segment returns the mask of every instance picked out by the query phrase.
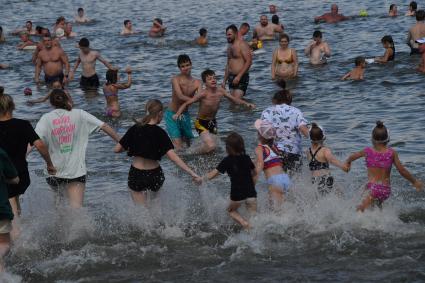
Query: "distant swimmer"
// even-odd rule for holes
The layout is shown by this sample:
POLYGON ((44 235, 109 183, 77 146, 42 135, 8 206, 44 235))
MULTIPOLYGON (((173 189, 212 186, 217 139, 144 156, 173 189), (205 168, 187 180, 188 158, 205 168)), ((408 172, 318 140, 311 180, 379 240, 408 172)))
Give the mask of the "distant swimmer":
POLYGON ((283 79, 283 80, 295 78, 298 74, 298 61, 296 49, 288 47, 290 42, 288 34, 281 34, 279 41, 280 47, 275 49, 273 53, 272 59, 271 74, 272 80, 279 79, 283 79))
POLYGON ((416 13, 416 24, 413 25, 409 30, 407 40, 407 44, 411 49, 411 55, 415 54, 419 54, 418 45, 419 44, 415 41, 424 37, 425 37, 425 22, 424 24, 425 16, 425 11, 423 10, 418 10, 416 13))
POLYGON ((86 17, 84 9, 80 7, 77 11, 77 15, 75 17, 75 22, 78 23, 83 24, 81 23, 86 23, 90 22, 90 19, 86 17))
POLYGON ((405 15, 407 16, 411 16, 412 17, 416 15, 417 7, 417 2, 413 1, 409 3, 408 10, 405 15))
POLYGON ((241 40, 245 40, 245 36, 249 33, 250 29, 250 25, 247 23, 245 22, 241 24, 238 32, 238 38, 241 40))
POLYGON ((270 14, 276 14, 277 12, 277 6, 273 4, 269 5, 269 10, 270 14))
POLYGON ((36 43, 32 41, 29 37, 27 33, 23 32, 22 34, 21 32, 20 38, 21 42, 20 43, 17 47, 17 49, 24 50, 22 49, 26 49, 32 47, 36 48, 36 43))
POLYGON ((260 18, 260 22, 255 28, 253 33, 253 37, 258 39, 262 41, 267 40, 273 40, 275 37, 275 33, 283 33, 283 29, 282 26, 273 24, 268 22, 268 19, 266 15, 262 15, 260 18))
POLYGON ((364 78, 364 74, 366 66, 366 61, 364 57, 356 57, 355 60, 355 68, 342 77, 342 80, 348 80, 346 79, 357 80, 363 80, 364 78))
POLYGON ((133 25, 131 21, 127 19, 127 20, 124 21, 124 26, 120 34, 123 35, 129 35, 139 33, 138 31, 133 30, 133 25))
POLYGON ((363 157, 365 160, 368 173, 368 182, 365 188, 367 195, 363 200, 361 204, 357 207, 357 211, 363 212, 370 207, 376 205, 381 209, 383 202, 389 198, 391 194, 391 173, 392 165, 394 164, 399 173, 413 185, 418 192, 423 190, 423 182, 415 178, 403 165, 400 160, 397 152, 392 148, 388 146, 390 139, 389 133, 387 129, 381 121, 378 121, 372 132, 372 147, 367 147, 360 151, 349 156, 346 163, 350 168, 353 161, 363 157))
POLYGON ((398 12, 397 5, 395 4, 391 4, 390 6, 388 15, 391 17, 395 17, 398 16, 398 12))
POLYGON ((227 63, 226 63, 224 79, 222 85, 224 89, 227 80, 232 96, 239 98, 245 95, 248 87, 249 81, 249 70, 251 66, 252 62, 252 55, 251 50, 248 44, 244 41, 239 39, 237 35, 238 33, 237 27, 235 25, 231 25, 226 28, 226 33, 227 41, 229 44, 227 51, 227 63))
POLYGON ((271 21, 272 21, 272 25, 273 24, 281 27, 282 32, 279 32, 281 35, 284 30, 284 27, 282 23, 280 23, 280 20, 278 15, 273 15, 271 21))
POLYGON ((395 49, 394 42, 392 36, 388 35, 385 35, 381 40, 381 42, 384 48, 385 48, 385 52, 383 56, 377 57, 374 60, 375 62, 380 63, 386 63, 390 61, 394 61, 395 55, 395 49))
POLYGON ((0 64, 0 69, 6 69, 10 66, 9 65, 5 64, 0 64))
POLYGON ((69 79, 73 81, 75 72, 80 64, 81 62, 82 68, 82 74, 80 80, 80 84, 81 88, 86 89, 97 89, 99 86, 99 79, 96 72, 96 62, 97 60, 104 64, 108 69, 117 70, 109 62, 102 57, 99 51, 92 50, 90 47, 90 41, 86 38, 80 38, 79 44, 80 52, 73 69, 72 70, 69 79))
POLYGON ((417 40, 416 41, 419 45, 419 47, 418 48, 420 53, 422 54, 421 57, 420 63, 417 69, 419 71, 423 73, 425 73, 425 37, 417 40))
POLYGON ((57 30, 60 29, 64 30, 65 28, 66 21, 65 17, 61 16, 58 18, 57 19, 55 25, 53 27, 53 33, 56 33, 57 30))
POLYGON ((3 29, 0 25, 0 43, 4 43, 6 41, 5 38, 3 29))
POLYGON ((65 26, 64 32, 64 36, 67 38, 72 38, 77 36, 77 34, 72 30, 73 26, 72 28, 72 24, 71 22, 67 22, 65 26))
POLYGON ((314 65, 326 64, 327 63, 327 59, 325 59, 331 57, 331 51, 329 47, 328 43, 322 40, 322 35, 321 31, 316 30, 313 34, 313 39, 305 49, 305 53, 310 59, 310 63, 314 65))
POLYGON ((55 81, 66 82, 70 69, 68 58, 62 48, 53 45, 51 36, 43 37, 43 42, 44 48, 39 51, 36 61, 35 71, 35 75, 34 79, 36 83, 39 83, 39 76, 42 69, 45 75, 45 84, 50 85, 55 81))
POLYGON ((338 11, 338 7, 336 4, 332 4, 331 7, 331 11, 330 13, 326 13, 321 16, 319 16, 314 19, 315 23, 323 22, 330 23, 335 23, 350 19, 342 14, 339 14, 338 11))
POLYGON ((160 37, 164 36, 165 32, 167 28, 163 23, 162 19, 158 18, 155 18, 153 21, 152 26, 149 32, 149 36, 152 37, 160 37))
POLYGON ((23 32, 25 32, 30 35, 35 35, 37 30, 33 29, 33 25, 32 21, 27 21, 24 28, 21 28, 16 30, 12 32, 12 35, 18 35, 23 32))
POLYGON ((106 110, 106 116, 110 117, 117 118, 121 116, 120 106, 118 98, 118 91, 125 89, 130 88, 132 83, 132 77, 131 75, 132 71, 130 67, 128 67, 124 70, 127 74, 127 82, 123 83, 118 83, 118 70, 114 70, 110 69, 106 72, 106 82, 103 88, 103 92, 106 100, 107 105, 106 110))
POLYGON ((196 40, 196 43, 201 46, 204 46, 208 45, 207 30, 205 28, 201 28, 199 31, 199 36, 196 40))

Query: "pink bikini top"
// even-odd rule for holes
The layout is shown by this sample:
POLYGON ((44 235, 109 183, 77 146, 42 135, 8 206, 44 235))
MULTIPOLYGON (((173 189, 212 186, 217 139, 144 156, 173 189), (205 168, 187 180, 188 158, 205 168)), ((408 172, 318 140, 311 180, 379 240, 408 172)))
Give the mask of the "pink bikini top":
POLYGON ((372 168, 377 168, 390 169, 392 165, 393 161, 393 157, 394 153, 393 149, 389 148, 388 149, 387 151, 381 153, 376 151, 369 147, 368 147, 364 149, 366 155, 365 159, 366 163, 366 165, 368 168, 374 167, 372 168))

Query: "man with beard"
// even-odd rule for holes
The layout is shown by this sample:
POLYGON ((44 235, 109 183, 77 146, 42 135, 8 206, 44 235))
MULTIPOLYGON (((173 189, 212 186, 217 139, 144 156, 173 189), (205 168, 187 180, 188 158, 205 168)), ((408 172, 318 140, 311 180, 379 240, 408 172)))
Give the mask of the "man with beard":
POLYGON ((253 34, 253 38, 255 38, 262 41, 267 40, 273 40, 274 38, 275 33, 283 33, 283 29, 281 25, 277 25, 268 22, 268 19, 266 15, 262 15, 260 18, 260 22, 255 28, 253 34))
POLYGON ((45 83, 50 86, 54 81, 59 81, 65 84, 70 68, 67 55, 64 52, 62 48, 53 45, 52 38, 49 36, 44 36, 43 39, 43 44, 44 48, 39 51, 37 58, 35 69, 35 77, 34 79, 36 83, 39 83, 39 76, 42 68, 45 75, 45 83), (65 75, 63 70, 65 66, 65 75))
POLYGON ((226 28, 226 34, 227 40, 229 44, 227 51, 227 62, 222 86, 224 89, 227 80, 231 91, 231 95, 237 98, 241 98, 246 92, 249 82, 249 70, 252 63, 252 54, 249 45, 245 41, 240 39, 238 35, 238 30, 235 25, 231 25, 226 28))

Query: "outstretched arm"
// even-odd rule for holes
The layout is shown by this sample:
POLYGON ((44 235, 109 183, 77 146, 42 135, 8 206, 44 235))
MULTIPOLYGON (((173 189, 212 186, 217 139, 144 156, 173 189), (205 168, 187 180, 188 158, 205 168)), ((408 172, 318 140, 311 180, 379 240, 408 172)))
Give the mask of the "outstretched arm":
POLYGON ((111 127, 106 123, 105 123, 101 126, 101 130, 105 132, 107 134, 114 140, 117 142, 119 142, 120 138, 113 128, 111 127))
POLYGON ((200 179, 200 178, 184 161, 177 155, 173 149, 170 149, 166 154, 168 158, 172 161, 178 166, 190 175, 195 179, 200 179))
POLYGON ((414 177, 403 165, 400 160, 398 155, 395 151, 394 154, 394 163, 396 167, 400 174, 401 175, 406 179, 411 182, 414 187, 415 187, 417 191, 419 191, 423 189, 423 183, 419 180, 414 177))
POLYGON ((260 174, 264 167, 263 153, 262 150, 261 146, 257 146, 257 147, 255 150, 256 158, 255 165, 256 175, 255 173, 254 183, 256 183, 260 174))
POLYGON ((346 79, 350 78, 351 74, 351 71, 349 72, 342 77, 341 80, 348 80, 346 79))
POLYGON ((195 96, 181 105, 177 112, 173 115, 173 119, 177 120, 180 116, 185 110, 188 106, 198 101, 205 96, 202 92, 201 94, 195 96))
POLYGON ((173 92, 177 97, 178 99, 183 101, 185 102, 190 100, 191 98, 188 96, 184 95, 180 85, 178 81, 178 78, 174 77, 172 79, 172 86, 173 92))
POLYGON ((129 88, 132 84, 132 71, 130 67, 127 67, 129 68, 125 68, 127 69, 125 70, 128 75, 127 82, 122 84, 117 84, 115 85, 117 89, 125 89, 129 88))
POLYGON ((343 163, 334 156, 332 152, 329 148, 326 148, 324 153, 325 157, 328 162, 346 172, 348 172, 349 171, 349 167, 345 164, 343 163))
POLYGON ((69 75, 69 79, 71 82, 74 78, 74 75, 81 62, 81 60, 79 56, 78 57, 76 61, 72 70, 69 75))
POLYGON ((106 60, 101 56, 99 52, 97 52, 97 54, 96 58, 105 65, 105 67, 109 68, 108 69, 114 70, 117 68, 115 68, 106 60))
POLYGON ((224 92, 224 96, 234 103, 237 104, 243 105, 249 108, 254 109, 255 107, 255 105, 251 103, 249 103, 243 99, 241 98, 235 97, 229 94, 226 90, 222 89, 224 92))
POLYGON ((364 150, 357 152, 352 154, 347 158, 346 163, 348 167, 349 170, 351 166, 351 164, 352 162, 360 158, 365 156, 365 154, 364 150))

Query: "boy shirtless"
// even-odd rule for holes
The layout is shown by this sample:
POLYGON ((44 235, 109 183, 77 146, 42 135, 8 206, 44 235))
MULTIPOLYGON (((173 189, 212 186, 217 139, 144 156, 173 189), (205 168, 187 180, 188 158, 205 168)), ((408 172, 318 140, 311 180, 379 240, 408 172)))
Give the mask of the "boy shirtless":
POLYGON ((217 128, 216 115, 218 111, 222 97, 224 96, 234 103, 238 104, 242 104, 250 108, 255 108, 255 105, 247 102, 243 99, 232 96, 222 87, 218 87, 214 71, 207 69, 202 74, 202 80, 205 85, 205 90, 198 95, 194 97, 182 104, 175 115, 173 115, 173 119, 177 120, 186 108, 190 105, 198 101, 200 101, 198 117, 195 123, 195 128, 200 135, 203 143, 199 153, 208 153, 214 151, 216 147, 216 141, 210 134, 217 135, 217 128))
POLYGON ((326 58, 331 56, 331 52, 328 43, 322 40, 322 33, 319 31, 315 31, 313 34, 313 39, 311 43, 306 47, 305 51, 306 57, 307 55, 310 59, 310 63, 314 65, 318 65, 325 64, 327 63, 326 58))
POLYGON ((152 26, 149 32, 149 36, 152 37, 163 37, 166 30, 166 26, 163 25, 163 23, 162 19, 158 18, 154 18, 152 26))
POLYGON ((196 39, 196 43, 201 46, 205 46, 208 45, 207 32, 208 31, 204 28, 201 28, 199 31, 200 36, 196 39))
POLYGON ((82 75, 80 79, 80 84, 81 88, 86 89, 97 89, 99 86, 99 79, 96 73, 95 65, 97 59, 101 62, 109 69, 116 70, 113 66, 101 56, 99 52, 90 49, 90 41, 86 38, 82 38, 79 42, 80 53, 75 64, 73 69, 70 74, 70 80, 73 80, 75 71, 76 71, 80 63, 82 64, 82 75))
POLYGON ((417 69, 420 72, 425 73, 425 37, 417 40, 416 39, 416 43, 419 44, 418 47, 418 51, 422 54, 421 56, 420 63, 417 69))
POLYGON ((342 80, 350 79, 353 80, 362 80, 364 79, 364 75, 366 64, 365 58, 363 57, 356 57, 355 60, 355 68, 344 76, 343 75, 342 80))
POLYGON ((173 143, 176 150, 182 149, 184 141, 188 147, 190 144, 190 140, 194 138, 191 127, 191 120, 188 110, 184 111, 179 120, 174 120, 173 117, 182 105, 194 97, 195 93, 200 93, 202 86, 200 80, 196 79, 191 76, 192 63, 190 58, 187 54, 178 55, 177 63, 180 73, 172 78, 172 99, 164 113, 166 126, 166 129, 173 143))

